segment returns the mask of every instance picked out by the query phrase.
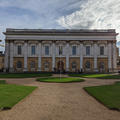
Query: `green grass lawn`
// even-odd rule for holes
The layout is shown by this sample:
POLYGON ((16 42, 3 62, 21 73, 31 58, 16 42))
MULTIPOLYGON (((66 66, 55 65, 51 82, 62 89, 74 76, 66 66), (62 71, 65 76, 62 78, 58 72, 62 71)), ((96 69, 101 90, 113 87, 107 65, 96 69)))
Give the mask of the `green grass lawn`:
POLYGON ((69 76, 74 77, 79 77, 88 78, 92 78, 105 79, 120 79, 120 75, 116 75, 106 74, 69 74, 69 76))
POLYGON ((6 84, 0 84, 0 109, 9 109, 11 108, 21 100, 31 93, 36 87, 30 86, 22 86, 18 85, 6 84))
POLYGON ((115 84, 111 85, 96 86, 92 87, 86 87, 84 88, 89 94, 95 98, 100 102, 106 106, 111 109, 120 110, 120 82, 116 82, 115 84))
POLYGON ((25 78, 38 77, 45 77, 53 75, 50 73, 10 73, 8 74, 0 74, 0 78, 25 78))
POLYGON ((0 84, 6 84, 6 81, 4 80, 0 80, 0 84))
POLYGON ((37 81, 42 82, 52 82, 59 83, 63 83, 76 82, 83 82, 85 80, 78 78, 54 78, 51 77, 47 78, 38 78, 37 81))

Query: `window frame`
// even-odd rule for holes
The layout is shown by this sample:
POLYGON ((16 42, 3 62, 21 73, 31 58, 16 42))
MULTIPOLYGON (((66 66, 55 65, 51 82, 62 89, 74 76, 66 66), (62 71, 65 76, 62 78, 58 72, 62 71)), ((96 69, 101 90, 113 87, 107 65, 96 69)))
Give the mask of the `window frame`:
POLYGON ((105 51, 105 47, 104 46, 100 46, 100 53, 101 56, 104 55, 105 51), (103 48, 103 51, 101 52, 102 49, 101 48, 103 48), (103 53, 102 54, 102 52, 103 52, 103 53))
POLYGON ((74 45, 72 47, 72 54, 73 56, 77 55, 77 47, 78 46, 74 45), (73 49, 74 48, 76 49, 73 49))
POLYGON ((92 46, 88 45, 86 47, 86 56, 90 56, 91 52, 91 47, 92 46), (89 53, 87 49, 87 48, 89 47, 89 53))
POLYGON ((22 55, 22 45, 17 45, 17 55, 22 55))
POLYGON ((35 61, 31 61, 30 64, 30 68, 33 69, 35 68, 35 63, 36 65, 35 61), (34 64, 33 65, 33 63, 34 63, 34 64), (34 66, 34 67, 33 68, 33 66, 34 66))
POLYGON ((58 47, 58 53, 60 55, 58 56, 63 55, 63 46, 61 45, 59 46, 58 47), (60 49, 61 49, 61 50, 60 51, 60 49))
POLYGON ((36 46, 35 45, 31 45, 31 55, 36 55, 36 46), (33 50, 33 48, 34 48, 34 49, 33 50))
POLYGON ((49 56, 50 54, 50 46, 49 45, 45 45, 44 49, 45 47, 44 51, 45 49, 45 56, 49 56), (48 50, 47 48, 48 46, 48 50), (48 53, 47 54, 47 52, 48 52, 48 53))
POLYGON ((86 69, 89 70, 91 69, 91 65, 90 61, 86 61, 85 66, 86 69), (87 67, 87 63, 89 63, 89 67, 87 67))
POLYGON ((21 69, 22 67, 22 62, 21 61, 17 61, 16 65, 17 69, 21 69), (18 64, 19 63, 21 64, 18 64), (20 66, 20 67, 19 68, 19 66, 20 66))

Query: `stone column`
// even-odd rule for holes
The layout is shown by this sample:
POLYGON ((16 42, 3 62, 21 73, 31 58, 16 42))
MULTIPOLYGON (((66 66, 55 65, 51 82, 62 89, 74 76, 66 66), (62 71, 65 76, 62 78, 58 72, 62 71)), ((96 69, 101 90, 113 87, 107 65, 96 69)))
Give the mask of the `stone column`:
POLYGON ((25 73, 28 69, 27 67, 27 63, 28 51, 28 45, 26 41, 24 44, 24 71, 25 73))
POLYGON ((52 46, 52 71, 54 71, 55 65, 55 53, 56 55, 55 43, 53 41, 52 46))
POLYGON ((80 72, 83 72, 83 44, 81 42, 80 47, 80 72))
POLYGON ((116 43, 113 43, 113 65, 114 73, 117 69, 117 55, 116 48, 117 50, 116 46, 116 43))
POLYGON ((66 46, 66 71, 69 72, 69 51, 70 53, 69 47, 69 43, 67 43, 66 46))
POLYGON ((10 67, 9 72, 14 72, 13 63, 13 58, 14 50, 13 41, 11 41, 10 44, 10 67))
POLYGON ((42 50, 42 46, 40 42, 38 45, 38 70, 40 73, 41 69, 41 60, 42 50))
POLYGON ((6 40, 5 47, 5 55, 4 68, 4 72, 6 72, 8 68, 8 61, 9 49, 9 44, 6 40))
POLYGON ((112 54, 111 43, 108 43, 108 68, 110 73, 112 69, 111 58, 112 60, 112 54))
POLYGON ((97 63, 97 55, 98 53, 97 52, 99 48, 98 47, 97 43, 95 43, 94 46, 94 72, 98 72, 97 63))

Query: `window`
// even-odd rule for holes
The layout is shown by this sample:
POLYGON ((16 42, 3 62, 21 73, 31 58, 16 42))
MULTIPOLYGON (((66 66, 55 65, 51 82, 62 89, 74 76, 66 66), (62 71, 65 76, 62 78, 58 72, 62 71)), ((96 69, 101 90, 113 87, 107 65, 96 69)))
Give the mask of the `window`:
POLYGON ((17 68, 22 68, 22 63, 23 62, 19 61, 17 63, 17 68))
POLYGON ((100 62, 100 69, 104 69, 104 62, 100 62))
POLYGON ((76 46, 72 46, 72 55, 76 55, 76 46))
POLYGON ((86 46, 86 55, 90 55, 90 46, 86 46))
POLYGON ((35 68, 35 62, 33 60, 30 64, 31 68, 35 68))
POLYGON ((100 55, 104 55, 104 46, 100 46, 100 55))
POLYGON ((49 55, 49 46, 45 46, 45 55, 49 55))
POLYGON ((63 47, 61 46, 59 46, 59 55, 62 55, 63 53, 63 47))
POLYGON ((31 51, 32 55, 35 55, 35 46, 31 46, 31 51))
POLYGON ((72 69, 74 69, 74 71, 77 67, 77 66, 76 62, 72 62, 72 69))
POLYGON ((46 72, 47 71, 49 70, 49 62, 46 61, 44 64, 44 68, 46 72))
POLYGON ((86 68, 89 69, 90 69, 90 62, 88 60, 85 65, 86 68))
POLYGON ((21 55, 22 54, 22 50, 21 45, 18 45, 18 55, 21 55))

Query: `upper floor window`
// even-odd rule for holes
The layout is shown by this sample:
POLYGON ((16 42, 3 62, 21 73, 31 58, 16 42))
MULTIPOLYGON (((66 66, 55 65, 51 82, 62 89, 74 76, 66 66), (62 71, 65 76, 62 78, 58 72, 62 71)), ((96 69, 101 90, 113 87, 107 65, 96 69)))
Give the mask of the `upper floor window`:
POLYGON ((45 46, 45 55, 49 55, 49 46, 45 46))
POLYGON ((63 46, 59 46, 59 55, 62 55, 63 53, 63 46))
POLYGON ((31 46, 31 54, 34 55, 35 55, 36 50, 35 52, 35 46, 31 46))
POLYGON ((100 55, 104 55, 104 46, 100 46, 100 55))
POLYGON ((76 46, 72 46, 72 55, 76 55, 76 46))
POLYGON ((86 46, 86 55, 90 55, 90 46, 86 46))
POLYGON ((22 49, 21 45, 18 45, 18 55, 21 55, 22 53, 22 49))

